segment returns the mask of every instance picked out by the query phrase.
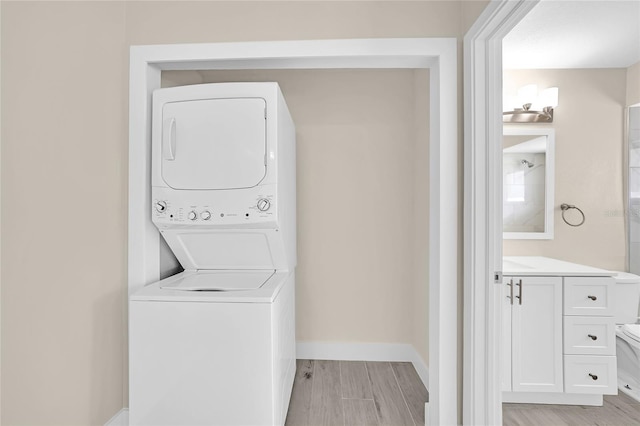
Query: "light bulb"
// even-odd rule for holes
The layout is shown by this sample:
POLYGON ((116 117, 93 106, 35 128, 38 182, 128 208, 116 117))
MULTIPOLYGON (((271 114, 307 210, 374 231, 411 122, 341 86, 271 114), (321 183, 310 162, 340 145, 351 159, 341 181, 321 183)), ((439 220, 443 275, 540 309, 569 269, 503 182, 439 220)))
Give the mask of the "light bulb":
POLYGON ((542 91, 540 95, 540 100, 543 107, 549 107, 556 108, 558 105, 558 87, 551 87, 542 91))
POLYGON ((522 108, 522 105, 518 105, 517 100, 516 102, 516 97, 512 95, 505 95, 507 94, 503 95, 503 112, 511 111, 515 108, 522 108))
POLYGON ((530 103, 532 104, 535 103, 538 95, 538 90, 537 85, 533 84, 529 84, 518 89, 517 99, 520 106, 530 103))

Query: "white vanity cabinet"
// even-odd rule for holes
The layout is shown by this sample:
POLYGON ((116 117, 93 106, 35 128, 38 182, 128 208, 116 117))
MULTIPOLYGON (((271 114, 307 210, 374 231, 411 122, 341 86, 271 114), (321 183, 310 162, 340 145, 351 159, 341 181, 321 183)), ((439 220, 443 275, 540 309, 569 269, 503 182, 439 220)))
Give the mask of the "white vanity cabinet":
POLYGON ((614 279, 609 271, 547 258, 533 257, 505 257, 503 264, 505 276, 500 294, 502 310, 502 339, 503 343, 502 360, 502 386, 504 402, 592 405, 602 405, 603 395, 617 394, 615 331, 613 308, 614 279))
POLYGON ((605 395, 606 394, 617 394, 617 383, 615 321, 613 315, 613 303, 615 280, 611 277, 564 277, 564 350, 565 392, 572 393, 605 395))
POLYGON ((514 276, 507 276, 504 280, 502 295, 503 317, 502 335, 503 339, 503 391, 526 392, 563 392, 562 307, 562 277, 514 276))

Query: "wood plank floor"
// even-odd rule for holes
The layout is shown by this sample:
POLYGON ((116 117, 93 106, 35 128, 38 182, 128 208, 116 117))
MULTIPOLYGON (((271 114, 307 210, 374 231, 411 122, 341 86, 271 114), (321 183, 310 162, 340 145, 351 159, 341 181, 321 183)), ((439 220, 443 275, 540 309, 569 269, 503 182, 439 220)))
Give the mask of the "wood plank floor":
POLYGON ((503 424, 509 426, 535 426, 542 425, 565 426, 635 426, 640 425, 640 403, 621 392, 616 396, 604 396, 604 403, 603 407, 579 406, 570 406, 535 404, 503 404, 503 424))
MULTIPOLYGON (((411 363, 298 360, 295 381, 285 426, 344 426, 369 425, 408 426, 424 424, 424 403, 428 401, 428 394, 411 363)), ((532 404, 503 404, 504 426, 537 426, 541 425, 566 426, 640 426, 640 403, 621 393, 616 396, 604 396, 604 407, 571 406, 532 404)))
POLYGON ((428 400, 428 393, 411 363, 343 361, 298 360, 292 396, 286 421, 286 426, 354 426, 358 425, 403 426, 411 426, 424 425, 424 405, 428 400))

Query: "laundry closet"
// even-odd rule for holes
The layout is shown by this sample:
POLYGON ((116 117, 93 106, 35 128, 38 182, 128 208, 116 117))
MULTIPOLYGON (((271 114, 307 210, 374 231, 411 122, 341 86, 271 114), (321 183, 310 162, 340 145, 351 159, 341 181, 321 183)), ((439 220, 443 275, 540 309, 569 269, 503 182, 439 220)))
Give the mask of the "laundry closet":
MULTIPOLYGON (((412 346, 426 359, 428 318, 428 124, 417 117, 428 116, 428 71, 413 70, 264 70, 260 71, 165 71, 159 95, 187 89, 191 96, 199 96, 197 87, 268 81, 277 82, 296 128, 296 166, 297 266, 295 276, 295 326, 298 357, 313 357, 313 350, 322 344, 412 346)), ((174 318, 182 317, 195 305, 206 310, 206 304, 214 301, 238 305, 237 289, 252 295, 246 306, 274 300, 272 295, 287 287, 286 276, 292 257, 287 251, 287 236, 282 237, 285 249, 280 252, 271 230, 258 239, 244 235, 240 245, 229 242, 230 227, 239 225, 255 231, 279 206, 264 192, 252 194, 250 203, 234 204, 232 193, 249 189, 262 177, 261 161, 265 157, 259 146, 242 153, 257 167, 244 167, 220 159, 219 153, 187 151, 188 160, 179 162, 180 142, 171 142, 182 121, 198 118, 185 99, 173 99, 168 95, 162 111, 168 114, 155 120, 153 131, 169 141, 160 143, 152 155, 152 166, 160 164, 161 176, 152 171, 153 194, 151 215, 163 238, 160 258, 161 282, 131 295, 130 320, 150 315, 140 309, 175 307, 174 318), (184 164, 199 164, 209 156, 215 166, 200 172, 184 164), (244 269, 240 281, 228 273, 226 277, 208 270, 244 269), (220 202, 241 206, 237 211, 220 211, 220 202), (217 207, 207 201, 208 193, 217 193, 217 207), (200 227, 216 224, 215 232, 202 233, 200 227), (274 256, 271 263, 265 260, 261 246, 274 256), (178 196, 167 203, 167 193, 178 196), (280 278, 279 265, 285 268, 280 278)), ((172 328, 173 335, 162 342, 162 352, 170 352, 185 345, 171 345, 170 340, 192 339, 163 314, 161 324, 153 320, 130 337, 131 353, 141 348, 134 339, 150 335, 151 329, 172 328)), ((180 394, 185 407, 196 404, 203 387, 180 394)), ((224 380, 231 382, 247 360, 237 357, 224 380)), ((250 320, 265 327, 247 333, 256 339, 270 329, 266 322, 254 317, 250 320)), ((266 130, 252 126, 238 126, 237 131, 253 137, 266 130)), ((261 102, 248 102, 249 109, 255 109, 256 123, 264 119, 261 102)), ((131 362, 131 405, 134 413, 136 366, 131 362)), ((159 377, 151 388, 158 393, 155 405, 163 401, 159 377)), ((147 366, 145 382, 156 375, 153 366, 147 366)), ((270 162, 281 164, 269 156, 267 135, 267 176, 270 162)), ((176 353, 173 364, 186 368, 176 353)), ((154 117, 162 102, 154 99, 154 117)), ((141 356, 139 365, 152 354, 148 352, 141 356)), ((167 421, 168 416, 159 415, 154 421, 167 421)), ((225 105, 220 111, 229 112, 234 106, 225 105)), ((202 353, 205 348, 197 345, 195 352, 202 353)), ((213 313, 210 321, 220 324, 213 313)), ((224 118, 219 124, 234 122, 224 118)))

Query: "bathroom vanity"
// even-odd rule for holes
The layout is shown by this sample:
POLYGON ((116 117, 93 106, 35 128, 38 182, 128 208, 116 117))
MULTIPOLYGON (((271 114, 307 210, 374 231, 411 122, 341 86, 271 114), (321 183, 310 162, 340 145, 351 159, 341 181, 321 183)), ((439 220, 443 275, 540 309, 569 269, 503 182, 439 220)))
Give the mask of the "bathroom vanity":
POLYGON ((500 294, 502 310, 502 340, 503 344, 502 361, 503 402, 561 404, 602 405, 603 395, 617 394, 616 353, 615 325, 613 313, 614 272, 544 257, 518 257, 503 257, 504 280, 500 294))

